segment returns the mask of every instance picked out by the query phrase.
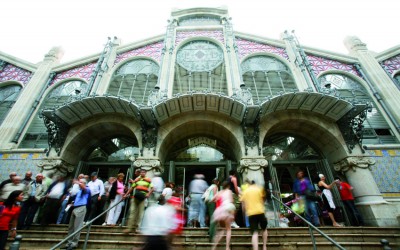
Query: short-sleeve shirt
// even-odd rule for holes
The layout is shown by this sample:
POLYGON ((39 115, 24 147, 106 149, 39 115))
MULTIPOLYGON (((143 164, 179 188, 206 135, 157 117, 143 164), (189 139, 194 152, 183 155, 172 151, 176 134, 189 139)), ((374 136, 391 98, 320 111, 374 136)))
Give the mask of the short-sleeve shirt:
POLYGON ((8 208, 4 208, 2 213, 0 217, 0 230, 9 230, 9 226, 12 220, 18 219, 20 212, 20 207, 18 206, 14 206, 10 209, 8 208))
POLYGON ((347 183, 345 182, 341 182, 340 185, 339 189, 342 201, 343 200, 354 200, 354 198, 351 191, 351 186, 347 183))
POLYGON ((152 187, 151 180, 151 179, 147 177, 141 178, 143 177, 137 177, 138 181, 137 181, 132 184, 132 188, 136 188, 136 190, 139 190, 144 192, 148 192, 151 187, 152 187))
POLYGON ((260 214, 264 214, 265 210, 264 201, 263 196, 264 198, 264 190, 254 185, 250 185, 242 194, 240 200, 244 202, 245 206, 245 209, 247 216, 257 215, 260 214))

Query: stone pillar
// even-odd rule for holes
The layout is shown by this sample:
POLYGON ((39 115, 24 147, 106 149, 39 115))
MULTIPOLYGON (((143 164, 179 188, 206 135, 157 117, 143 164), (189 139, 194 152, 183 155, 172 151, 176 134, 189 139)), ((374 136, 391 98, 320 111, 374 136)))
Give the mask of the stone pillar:
MULTIPOLYGON (((376 59, 375 57, 375 53, 371 53, 367 48, 366 44, 361 41, 358 37, 354 36, 350 36, 345 39, 344 43, 347 48, 352 55, 358 58, 362 69, 364 73, 373 86, 375 90, 373 94, 377 100, 386 104, 387 111, 392 115, 397 124, 394 125, 400 124, 400 112, 398 112, 398 108, 400 105, 400 100, 398 97, 399 92, 396 86, 376 59)), ((369 88, 366 86, 367 90, 369 88)))
POLYGON ((98 87, 96 93, 99 95, 105 95, 108 89, 110 81, 112 76, 114 63, 117 55, 117 47, 121 44, 121 40, 115 37, 114 37, 113 41, 112 39, 110 50, 107 55, 101 69, 99 74, 103 74, 98 84, 98 87))
POLYGON ((253 156, 255 157, 243 157, 240 162, 240 167, 238 168, 238 172, 242 174, 243 181, 247 179, 251 181, 256 181, 254 182, 258 185, 263 186, 265 185, 264 176, 264 170, 268 165, 268 161, 263 157, 257 156, 253 156))
POLYGON ((381 194, 370 170, 371 165, 375 164, 375 160, 371 157, 357 156, 348 157, 334 164, 334 169, 345 174, 350 185, 354 187, 353 194, 358 208, 362 214, 366 224, 372 226, 397 226, 397 221, 393 218, 396 218, 396 207, 384 200, 381 194))
POLYGON ((136 169, 145 169, 147 172, 146 176, 150 178, 152 178, 153 177, 155 172, 161 172, 161 174, 164 170, 161 166, 160 161, 159 159, 155 157, 149 158, 141 157, 139 157, 135 160, 134 165, 136 169))
MULTIPOLYGON (((42 98, 41 94, 47 83, 52 69, 59 61, 63 55, 63 50, 58 47, 53 47, 45 56, 43 61, 39 63, 37 69, 33 74, 30 80, 23 89, 18 99, 10 111, 1 125, 0 130, 0 147, 4 149, 9 149, 16 148, 17 144, 12 143, 13 138, 15 137, 21 127, 30 126, 27 122, 35 112, 31 113, 32 109, 36 110, 39 105, 40 98, 42 98)), ((19 139, 20 142, 23 135, 19 139)))
POLYGON ((293 35, 292 35, 287 32, 285 32, 281 34, 281 38, 282 38, 286 45, 286 51, 289 57, 289 66, 293 75, 299 91, 303 91, 307 89, 311 89, 315 91, 315 89, 312 83, 312 80, 310 76, 306 73, 307 71, 303 63, 300 55, 295 44, 293 35))

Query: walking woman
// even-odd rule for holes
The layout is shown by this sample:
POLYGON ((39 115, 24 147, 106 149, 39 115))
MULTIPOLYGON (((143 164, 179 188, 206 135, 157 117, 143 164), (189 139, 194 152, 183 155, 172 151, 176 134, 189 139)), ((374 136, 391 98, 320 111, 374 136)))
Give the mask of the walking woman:
MULTIPOLYGON (((226 250, 230 250, 231 228, 231 224, 235 218, 235 213, 236 209, 234 203, 233 194, 230 189, 230 185, 226 180, 222 184, 223 189, 215 195, 213 199, 216 203, 216 208, 213 215, 212 221, 217 223, 221 228, 225 228, 226 232, 226 250)), ((217 232, 212 250, 215 250, 220 240, 222 239, 224 230, 222 229, 217 232)))
POLYGON ((320 181, 318 183, 318 187, 321 189, 324 206, 324 210, 328 211, 329 218, 330 218, 334 227, 341 227, 341 225, 336 222, 333 212, 336 207, 333 201, 333 196, 330 190, 332 189, 333 185, 335 185, 335 182, 333 182, 329 185, 325 183, 326 178, 323 174, 319 174, 320 181))
POLYGON ((117 174, 117 179, 113 182, 109 193, 110 205, 109 207, 111 207, 118 203, 119 201, 120 203, 111 209, 108 214, 106 224, 111 226, 115 226, 117 223, 121 213, 123 205, 123 202, 121 202, 120 201, 123 199, 125 186, 124 185, 124 179, 125 175, 122 173, 117 174))
POLYGON ((4 250, 6 245, 8 236, 11 230, 10 238, 15 238, 16 234, 16 230, 18 219, 20 212, 20 207, 17 203, 23 201, 23 193, 21 190, 17 190, 10 193, 10 194, 1 207, 2 211, 0 213, 0 250, 4 250))

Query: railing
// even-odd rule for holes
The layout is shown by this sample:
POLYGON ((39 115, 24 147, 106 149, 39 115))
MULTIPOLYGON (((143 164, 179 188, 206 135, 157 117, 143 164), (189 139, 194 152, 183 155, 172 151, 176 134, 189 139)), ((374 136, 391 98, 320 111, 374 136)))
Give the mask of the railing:
POLYGON ((120 203, 128 199, 122 199, 122 200, 110 207, 106 210, 104 211, 96 217, 88 222, 82 227, 76 231, 69 235, 60 242, 51 248, 51 250, 54 250, 58 248, 63 244, 66 243, 66 242, 77 234, 81 232, 83 229, 87 228, 87 231, 83 248, 81 249, 85 250, 87 246, 87 241, 88 243, 91 227, 94 221, 95 221, 106 213, 110 210, 115 207, 120 203))
POLYGON ((317 249, 316 244, 315 238, 314 237, 313 230, 314 230, 321 234, 321 236, 322 236, 329 241, 338 248, 342 250, 347 250, 339 244, 334 240, 320 230, 311 223, 301 216, 295 212, 288 206, 281 201, 273 195, 271 195, 272 199, 274 199, 283 206, 287 209, 291 211, 293 213, 304 222, 308 225, 311 239, 313 244, 313 249, 315 250, 317 249))

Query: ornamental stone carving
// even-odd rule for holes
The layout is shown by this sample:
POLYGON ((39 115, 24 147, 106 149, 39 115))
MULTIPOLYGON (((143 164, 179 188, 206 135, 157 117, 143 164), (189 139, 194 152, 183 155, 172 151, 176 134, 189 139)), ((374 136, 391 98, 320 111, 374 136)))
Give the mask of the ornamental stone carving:
POLYGON ((58 175, 61 176, 66 176, 69 172, 73 172, 74 168, 74 166, 68 163, 61 159, 45 159, 40 161, 39 161, 37 165, 40 169, 41 167, 41 172, 44 176, 51 177, 58 175))
POLYGON ((151 171, 152 170, 158 172, 163 172, 163 169, 161 169, 161 165, 159 160, 157 159, 138 159, 134 162, 134 166, 137 168, 144 169, 147 171, 151 171))
POLYGON ((264 171, 263 169, 268 165, 268 161, 266 159, 262 158, 245 158, 247 159, 242 159, 240 162, 240 166, 237 170, 241 173, 251 171, 259 171, 263 172, 264 171))
POLYGON ((358 157, 354 156, 356 157, 348 157, 336 163, 334 163, 334 167, 335 171, 341 172, 345 172, 349 170, 356 171, 356 168, 365 169, 369 169, 370 171, 370 167, 375 164, 376 160, 371 157, 364 157, 360 156, 358 157))

